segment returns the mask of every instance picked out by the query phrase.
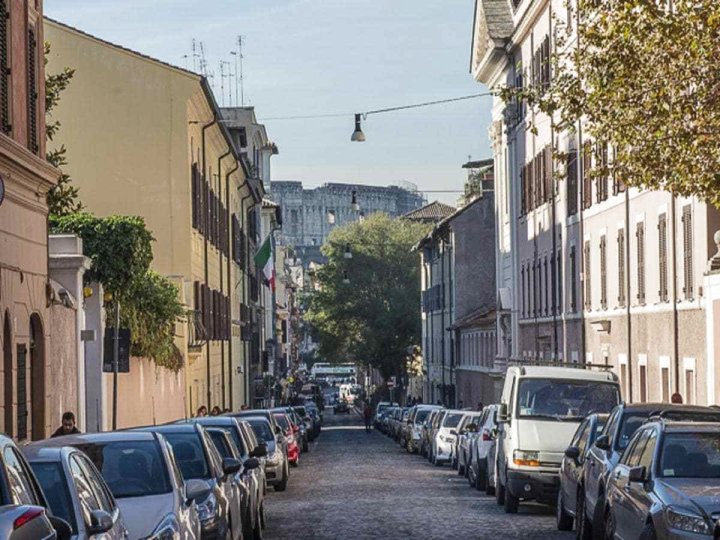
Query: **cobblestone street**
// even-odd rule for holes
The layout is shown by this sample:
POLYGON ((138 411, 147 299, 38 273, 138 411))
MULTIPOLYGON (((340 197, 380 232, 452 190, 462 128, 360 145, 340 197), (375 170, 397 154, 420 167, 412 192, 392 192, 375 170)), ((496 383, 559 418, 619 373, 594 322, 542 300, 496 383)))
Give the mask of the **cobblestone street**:
POLYGON ((557 532, 552 509, 537 505, 521 505, 519 515, 507 516, 495 500, 470 489, 466 480, 449 467, 436 468, 419 456, 408 454, 380 432, 366 434, 357 414, 334 416, 330 407, 325 414, 325 426, 320 437, 311 444, 310 452, 302 455, 300 467, 292 470, 288 490, 283 493, 270 493, 267 502, 269 521, 266 537, 271 539, 402 538, 426 539, 515 538, 570 539, 574 534, 557 532))

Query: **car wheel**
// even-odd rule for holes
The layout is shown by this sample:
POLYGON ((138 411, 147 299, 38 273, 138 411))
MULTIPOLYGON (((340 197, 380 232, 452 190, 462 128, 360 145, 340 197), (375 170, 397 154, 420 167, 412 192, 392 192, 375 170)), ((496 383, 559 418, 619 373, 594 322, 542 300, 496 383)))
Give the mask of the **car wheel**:
POLYGON ((496 504, 503 507, 505 500, 505 488, 502 484, 498 477, 495 493, 496 504))
POLYGON ((263 536, 260 512, 258 509, 258 514, 255 521, 255 526, 252 532, 252 536, 253 540, 262 540, 263 536))
POLYGON ((458 460, 458 462, 457 471, 459 476, 464 476, 465 474, 465 466, 460 464, 458 460))
POLYGON ((604 540, 615 540, 615 534, 616 526, 614 514, 609 506, 605 513, 604 540))
POLYGON ((288 481, 289 472, 286 467, 284 471, 284 475, 282 480, 280 484, 275 485, 275 491, 277 492, 281 492, 286 490, 288 481))
POLYGON ((261 526, 264 530, 265 529, 267 525, 265 509, 263 501, 260 505, 260 509, 259 511, 261 526))
POLYGON ((606 526, 605 517, 606 519, 605 510, 605 506, 604 493, 601 491, 598 496, 593 515, 592 522, 592 536, 593 540, 602 540, 606 537, 605 532, 606 526))
POLYGON ((580 486, 577 497, 576 524, 576 536, 577 540, 592 540, 592 525, 587 516, 585 505, 584 487, 580 486))
MULTIPOLYGON (((513 495, 506 486, 504 489, 504 509, 505 513, 510 514, 514 514, 518 512, 519 506, 519 498, 513 495)), ((507 479, 507 472, 506 477, 507 479)))
POLYGON ((657 536, 656 531, 652 522, 646 524, 641 533, 638 540, 656 540, 657 536))
POLYGON ((489 476, 486 482, 486 484, 485 491, 486 495, 491 496, 495 494, 496 490, 489 480, 489 476))
POLYGON ((562 494, 562 488, 558 492, 558 498, 556 508, 556 523, 558 530, 564 531, 568 531, 572 530, 574 521, 572 517, 565 511, 563 499, 562 494))
POLYGON ((243 540, 249 539, 253 537, 253 525, 251 513, 249 507, 246 512, 243 513, 242 524, 242 536, 243 540))
POLYGON ((478 470, 476 480, 476 490, 481 491, 486 490, 487 486, 487 471, 478 464, 478 470))

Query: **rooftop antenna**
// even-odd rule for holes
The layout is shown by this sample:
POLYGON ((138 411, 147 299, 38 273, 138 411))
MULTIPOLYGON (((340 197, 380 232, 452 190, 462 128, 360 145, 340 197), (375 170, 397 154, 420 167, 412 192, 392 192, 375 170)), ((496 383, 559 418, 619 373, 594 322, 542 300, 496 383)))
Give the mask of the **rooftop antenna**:
POLYGON ((220 89, 222 106, 226 105, 225 104, 224 99, 225 99, 224 90, 224 82, 226 75, 225 77, 224 68, 224 63, 221 59, 220 64, 220 89))
POLYGON ((195 38, 193 38, 192 41, 192 60, 193 72, 198 72, 197 65, 197 59, 199 58, 199 54, 197 52, 197 43, 195 38))
POLYGON ((239 35, 238 38, 238 51, 231 51, 231 55, 235 56, 236 93, 236 104, 239 103, 243 106, 245 105, 244 96, 243 64, 243 59, 244 57, 242 53, 243 41, 243 36, 239 35), (239 82, 240 98, 238 101, 238 80, 237 76, 239 72, 239 82))
POLYGON ((206 60, 204 46, 204 42, 200 41, 199 44, 200 56, 200 60, 199 65, 200 71, 203 76, 208 77, 207 61, 206 60))
MULTIPOLYGON (((231 76, 232 78, 230 67, 230 62, 222 60, 220 62, 221 72, 221 77, 226 77, 228 81, 228 90, 229 106, 232 106, 232 97, 231 76), (224 69, 223 69, 226 64, 228 67, 228 71, 227 75, 222 75, 224 73, 224 69)), ((223 96, 223 105, 224 103, 224 95, 223 96)), ((224 93, 224 88, 222 91, 224 93)))

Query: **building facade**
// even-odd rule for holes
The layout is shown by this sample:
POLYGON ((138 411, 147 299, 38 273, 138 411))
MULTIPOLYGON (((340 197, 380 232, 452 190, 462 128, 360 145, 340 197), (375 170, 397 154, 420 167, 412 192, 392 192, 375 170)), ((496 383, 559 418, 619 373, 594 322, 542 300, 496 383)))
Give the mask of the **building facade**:
POLYGON ((408 183, 401 186, 382 187, 351 184, 329 183, 313 189, 305 189, 300 181, 272 181, 270 198, 283 207, 284 219, 282 243, 295 247, 300 257, 307 263, 311 261, 321 261, 320 248, 333 228, 355 221, 376 212, 383 212, 393 217, 398 217, 422 206, 425 201, 415 186, 408 183))
MULTIPOLYGON (((180 392, 171 399, 183 401, 186 414, 193 412, 201 405, 235 408, 250 401, 251 385, 248 376, 252 359, 251 312, 244 307, 257 299, 257 285, 252 262, 258 235, 259 207, 263 192, 262 182, 251 175, 247 161, 235 150, 207 81, 197 74, 164 63, 100 39, 54 21, 46 20, 45 29, 52 48, 48 66, 57 71, 68 65, 77 71, 54 114, 63 124, 56 142, 66 146, 69 163, 66 169, 79 189, 82 201, 95 215, 131 214, 143 217, 154 238, 152 269, 178 283, 182 300, 190 314, 176 328, 176 345, 184 360, 184 368, 175 376, 180 392)), ((107 428, 111 376, 105 375, 89 407, 101 407, 102 428, 107 428)), ((142 367, 141 359, 133 359, 130 376, 142 367)), ((88 366, 101 367, 102 358, 88 358, 88 366)), ((149 421, 153 419, 119 419, 120 424, 149 421)))
MULTIPOLYGON (((521 101, 504 102, 498 98, 494 99, 490 135, 495 161, 498 311, 498 355, 504 360, 600 364, 612 366, 622 381, 624 399, 631 401, 667 401, 678 391, 688 403, 713 403, 714 382, 702 383, 716 369, 707 352, 708 332, 703 285, 706 262, 715 251, 712 235, 718 227, 718 212, 694 198, 677 198, 668 193, 628 189, 620 180, 591 173, 605 164, 612 150, 586 137, 581 124, 571 133, 555 132, 550 118, 521 101), (560 153, 568 156, 561 164, 553 158, 560 153)), ((489 88, 552 84, 551 56, 556 53, 556 32, 568 34, 563 47, 574 48, 577 10, 562 0, 476 0, 471 68, 474 78, 489 88)))
MULTIPOLYGON (((50 375, 56 366, 50 353, 52 289, 48 278, 48 211, 46 196, 59 177, 59 172, 46 161, 45 97, 43 51, 44 33, 42 21, 42 1, 12 0, 2 3, 6 13, 0 13, 0 153, 0 326, 0 335, 2 355, 2 392, 0 420, 3 432, 20 440, 44 438, 60 419, 49 404, 52 382, 50 375)), ((74 364, 69 366, 74 372, 83 367, 74 364)), ((77 407, 77 402, 66 405, 77 407)))

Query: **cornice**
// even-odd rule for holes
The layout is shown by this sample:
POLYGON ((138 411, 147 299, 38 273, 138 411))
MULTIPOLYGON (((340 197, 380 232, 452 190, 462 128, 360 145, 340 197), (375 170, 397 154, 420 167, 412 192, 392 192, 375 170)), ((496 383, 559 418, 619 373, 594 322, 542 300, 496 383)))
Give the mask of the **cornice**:
POLYGON ((57 182, 61 174, 60 170, 31 152, 8 136, 0 135, 0 169, 9 176, 6 181, 14 182, 37 193, 46 194, 57 182))

